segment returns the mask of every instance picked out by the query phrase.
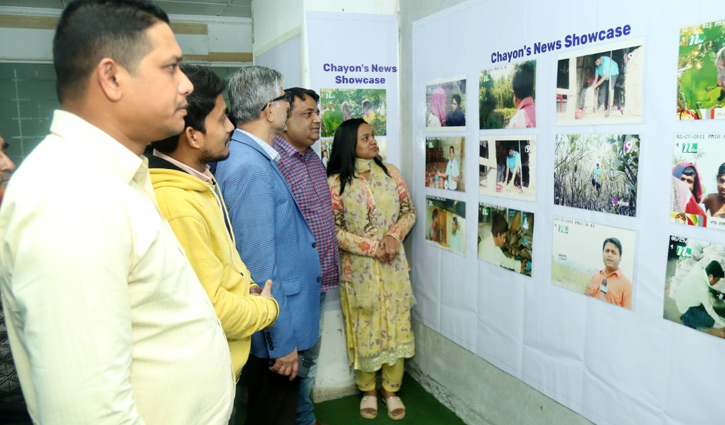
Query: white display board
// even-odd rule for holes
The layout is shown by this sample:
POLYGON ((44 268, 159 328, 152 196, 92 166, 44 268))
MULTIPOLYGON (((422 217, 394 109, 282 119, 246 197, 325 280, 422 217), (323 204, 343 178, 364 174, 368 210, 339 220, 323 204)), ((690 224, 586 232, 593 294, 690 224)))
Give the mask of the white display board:
MULTIPOLYGON (((363 117, 363 102, 367 100, 371 103, 377 123, 371 121, 379 145, 386 154, 386 161, 399 166, 399 107, 398 22, 395 15, 318 12, 307 12, 306 19, 309 53, 310 86, 320 94, 351 94, 352 100, 345 98, 352 107, 352 118, 363 117), (355 97, 355 93, 366 93, 372 97, 355 97), (378 127, 384 117, 385 125, 378 127), (377 93, 384 90, 382 97, 377 93)), ((330 120, 325 118, 340 113, 341 102, 323 97, 320 102, 322 111, 323 124, 321 144, 329 147, 335 130, 341 119, 330 120), (335 110, 325 110, 325 105, 332 105, 335 110)))
MULTIPOLYGON (((421 218, 429 197, 450 199, 466 205, 465 256, 425 241, 430 230, 421 219, 412 232, 413 250, 410 261, 418 304, 414 313, 420 321, 493 364, 598 424, 690 424, 722 423, 721 402, 725 393, 720 377, 725 376, 725 340, 663 319, 670 235, 722 244, 722 230, 677 224, 670 218, 673 166, 688 157, 672 156, 676 134, 725 134, 725 122, 717 108, 702 111, 703 121, 678 118, 678 98, 686 98, 677 87, 680 77, 699 65, 680 66, 681 28, 725 20, 722 0, 703 0, 693 4, 666 0, 657 3, 614 0, 596 3, 565 0, 468 1, 413 23, 413 181, 408 182, 421 218), (602 253, 603 238, 618 231, 624 245, 623 268, 632 284, 631 311, 584 294, 594 266, 604 267, 599 257, 593 259, 579 288, 567 288, 551 283, 555 222, 602 230, 577 232, 569 247, 602 253), (479 203, 535 214, 531 278, 477 258, 479 203), (491 108, 477 99, 484 81, 492 84, 507 73, 502 67, 529 62, 535 67, 535 128, 507 129, 511 111, 501 111, 504 120, 479 130, 481 110, 491 108), (500 178, 494 169, 503 160, 477 155, 502 140, 536 140, 536 148, 524 164, 523 181, 535 182, 536 198, 487 193, 500 178), (426 140, 461 136, 465 141, 465 191, 450 191, 426 184, 426 140), (465 127, 456 130, 427 128, 431 83, 466 77, 465 127), (561 142, 575 144, 578 141, 612 144, 594 156, 583 155, 566 183, 603 204, 582 202, 581 199, 554 203, 557 136, 561 142), (589 102, 578 103, 603 55, 617 63, 624 78, 605 99, 605 110, 597 111, 591 96, 589 102), (482 175, 491 175, 485 190, 478 188, 482 175), (608 168, 594 180, 596 162, 608 168), (627 160, 636 169, 623 171, 627 160)), ((715 83, 708 85, 708 96, 716 106, 719 90, 715 83)), ((702 65, 714 70, 715 53, 708 53, 702 65)), ((702 44, 716 53, 725 39, 702 44)), ((684 40, 692 43, 702 42, 698 33, 684 40)), ((585 142, 570 149, 587 149, 585 142)), ((517 184, 501 187, 515 191, 517 184)))

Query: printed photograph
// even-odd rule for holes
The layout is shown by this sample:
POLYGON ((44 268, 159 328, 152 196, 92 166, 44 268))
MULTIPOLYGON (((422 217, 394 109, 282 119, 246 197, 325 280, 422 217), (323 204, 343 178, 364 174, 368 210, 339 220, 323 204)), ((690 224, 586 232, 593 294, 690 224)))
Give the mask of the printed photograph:
POLYGON ((458 254, 465 255, 465 202, 438 197, 426 196, 426 239, 427 243, 436 245, 442 247, 458 254))
POLYGON ((554 180, 554 201, 556 205, 565 206, 626 216, 636 216, 637 185, 640 142, 640 135, 617 135, 583 134, 581 135, 557 135, 555 147, 554 180))
POLYGON ((531 201, 536 199, 535 187, 536 165, 536 151, 535 136, 482 136, 479 141, 479 194, 531 201))
POLYGON ((637 123, 642 121, 643 105, 643 82, 644 46, 640 42, 627 44, 617 44, 604 51, 601 47, 559 55, 557 74, 556 107, 558 125, 576 125, 637 123))
POLYGON ((478 217, 478 258, 489 263, 524 275, 531 276, 532 272, 534 217, 533 213, 492 205, 480 203, 478 217))
POLYGON ((426 140, 426 166, 425 170, 426 176, 425 181, 427 187, 456 191, 465 192, 465 184, 464 180, 465 172, 465 138, 461 137, 447 137, 443 138, 429 137, 426 140))
POLYGON ((553 231, 552 270, 552 284, 628 309, 632 310, 633 282, 632 284, 635 256, 635 232, 612 227, 570 219, 554 217, 553 231))
POLYGON ((507 66, 482 71, 479 80, 479 129, 524 128, 536 128, 536 108, 535 104, 536 80, 536 61, 528 61, 522 63, 505 65, 507 66))
POLYGON ((675 136, 672 169, 670 214, 672 221, 692 226, 715 228, 725 231, 725 134, 679 134, 675 136))
POLYGON ((677 236, 670 236, 666 272, 663 317, 668 320, 720 338, 725 338, 725 284, 723 268, 725 264, 725 245, 677 236))
POLYGON ((431 131, 448 130, 460 130, 465 129, 466 121, 465 110, 466 112, 466 81, 465 77, 462 77, 453 79, 433 81, 428 83, 426 87, 426 128, 431 131))
POLYGON ((680 120, 725 119, 725 19, 698 25, 681 28, 680 37, 677 76, 677 115, 680 120))
POLYGON ((386 136, 386 89, 320 89, 320 105, 322 124, 321 137, 333 137, 339 124, 351 118, 363 118, 371 127, 375 136, 386 136))

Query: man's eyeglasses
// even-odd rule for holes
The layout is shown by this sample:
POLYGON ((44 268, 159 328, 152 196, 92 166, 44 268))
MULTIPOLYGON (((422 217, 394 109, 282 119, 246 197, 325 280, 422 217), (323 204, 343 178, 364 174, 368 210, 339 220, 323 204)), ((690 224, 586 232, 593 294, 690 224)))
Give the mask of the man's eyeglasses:
POLYGON ((290 93, 284 92, 284 94, 273 99, 267 102, 261 110, 262 111, 264 111, 269 104, 283 100, 290 104, 292 96, 290 93))

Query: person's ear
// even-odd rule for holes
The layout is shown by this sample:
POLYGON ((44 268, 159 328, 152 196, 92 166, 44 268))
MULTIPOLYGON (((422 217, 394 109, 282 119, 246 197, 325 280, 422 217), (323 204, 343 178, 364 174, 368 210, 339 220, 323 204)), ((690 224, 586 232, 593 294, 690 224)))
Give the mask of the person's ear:
POLYGON ((98 63, 94 71, 94 77, 100 88, 108 100, 112 102, 117 102, 121 100, 123 96, 123 84, 126 80, 128 74, 126 70, 111 58, 103 58, 98 63))
POLYGON ((190 126, 186 126, 184 130, 185 139, 187 140, 187 144, 194 149, 201 149, 202 145, 202 139, 201 135, 202 133, 194 129, 190 126))

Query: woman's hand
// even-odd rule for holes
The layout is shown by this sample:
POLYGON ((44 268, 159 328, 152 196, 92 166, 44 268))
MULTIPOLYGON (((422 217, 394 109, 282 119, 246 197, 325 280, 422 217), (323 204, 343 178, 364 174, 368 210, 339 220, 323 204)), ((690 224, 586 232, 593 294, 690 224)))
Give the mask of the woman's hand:
POLYGON ((385 239, 383 239, 380 243, 379 241, 378 247, 375 253, 375 257, 381 262, 385 263, 389 261, 387 256, 385 244, 385 239))
POLYGON ((383 239, 381 243, 384 247, 384 250, 386 255, 387 261, 392 261, 398 255, 399 249, 400 244, 397 239, 387 234, 383 239))

